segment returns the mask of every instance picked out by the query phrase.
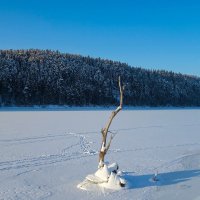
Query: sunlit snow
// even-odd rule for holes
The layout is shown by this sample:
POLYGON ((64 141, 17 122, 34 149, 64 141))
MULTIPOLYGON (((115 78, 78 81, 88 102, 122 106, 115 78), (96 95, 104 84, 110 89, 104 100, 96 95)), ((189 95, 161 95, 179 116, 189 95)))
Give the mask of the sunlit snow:
POLYGON ((83 199, 99 200, 103 198, 119 200, 124 199, 163 199, 180 199, 185 200, 192 199, 196 200, 200 199, 200 192, 199 188, 200 182, 200 110, 196 109, 144 110, 124 110, 117 115, 112 124, 111 130, 115 131, 116 135, 112 142, 110 150, 106 156, 106 159, 109 163, 118 162, 120 172, 129 184, 129 188, 118 190, 107 189, 94 185, 90 191, 84 191, 77 188, 77 186, 88 174, 92 174, 98 170, 98 153, 101 147, 101 129, 105 124, 110 114, 111 110, 81 111, 30 111, 0 112, 0 199, 8 200, 26 199, 24 200, 35 199, 33 200, 42 199, 83 199), (157 181, 153 180, 156 174, 157 181))

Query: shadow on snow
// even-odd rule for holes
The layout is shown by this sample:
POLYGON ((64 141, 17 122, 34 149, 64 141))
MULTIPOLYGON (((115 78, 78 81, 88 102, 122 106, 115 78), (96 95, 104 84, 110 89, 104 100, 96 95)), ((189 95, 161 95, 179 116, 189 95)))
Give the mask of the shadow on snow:
POLYGON ((153 186, 160 186, 171 185, 187 181, 193 178, 194 177, 200 177, 200 170, 187 170, 185 171, 181 171, 162 173, 158 174, 157 179, 158 177, 158 181, 153 181, 152 179, 154 175, 154 174, 141 175, 135 176, 133 172, 125 172, 123 177, 127 180, 129 189, 141 188, 153 186))

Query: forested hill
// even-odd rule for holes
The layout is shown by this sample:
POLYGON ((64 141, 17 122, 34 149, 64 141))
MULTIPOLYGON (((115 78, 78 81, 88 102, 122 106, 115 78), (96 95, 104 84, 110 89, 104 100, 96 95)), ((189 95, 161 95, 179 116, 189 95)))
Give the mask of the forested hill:
POLYGON ((140 68, 131 67, 126 64, 109 60, 105 60, 98 58, 85 57, 78 55, 64 54, 57 51, 43 50, 0 50, 0 106, 11 105, 76 105, 80 106, 85 105, 114 105, 119 101, 118 80, 118 76, 120 75, 125 86, 124 104, 128 105, 147 106, 200 106, 200 78, 193 76, 183 75, 171 72, 164 71, 148 70, 140 68))

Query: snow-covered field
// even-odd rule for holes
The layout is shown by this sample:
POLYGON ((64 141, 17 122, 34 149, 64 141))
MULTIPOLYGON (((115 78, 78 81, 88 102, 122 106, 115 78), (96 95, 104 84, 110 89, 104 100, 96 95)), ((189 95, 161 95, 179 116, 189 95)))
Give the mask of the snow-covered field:
POLYGON ((125 110, 120 112, 114 120, 111 129, 117 132, 106 160, 110 162, 118 162, 120 169, 124 172, 124 176, 129 184, 129 188, 118 191, 103 189, 97 186, 90 191, 85 191, 77 189, 77 185, 88 175, 96 171, 98 163, 98 153, 101 143, 101 135, 100 130, 105 124, 110 114, 110 110, 82 111, 30 111, 0 112, 0 199, 11 200, 17 200, 22 199, 27 200, 31 199, 35 200, 40 199, 68 200, 79 199, 84 200, 110 199, 121 200, 140 199, 144 200, 159 199, 173 200, 177 199, 186 200, 200 200, 200 110, 196 109, 190 110, 125 110), (157 172, 159 181, 155 182, 151 181, 152 175, 157 172))

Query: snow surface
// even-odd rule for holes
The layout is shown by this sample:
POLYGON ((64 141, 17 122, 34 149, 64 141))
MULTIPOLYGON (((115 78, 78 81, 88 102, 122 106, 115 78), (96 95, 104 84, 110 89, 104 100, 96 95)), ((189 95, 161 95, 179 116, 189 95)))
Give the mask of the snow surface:
POLYGON ((101 188, 96 185, 91 191, 84 191, 77 189, 77 184, 81 182, 87 175, 96 171, 98 166, 98 154, 101 144, 101 129, 105 124, 110 115, 110 110, 80 111, 56 111, 0 112, 0 199, 8 200, 25 199, 23 200, 35 199, 57 199, 61 200, 72 199, 92 199, 96 200, 104 198, 109 199, 123 200, 134 199, 140 200, 165 199, 200 200, 200 136, 199 132, 200 126, 200 110, 196 109, 188 110, 175 110, 171 109, 169 110, 124 110, 119 113, 114 120, 111 126, 111 130, 115 130, 117 134, 112 142, 110 150, 106 156, 106 160, 111 163, 117 162, 125 177, 129 184, 129 189, 115 191, 101 188), (157 173, 158 182, 151 179, 157 173))

